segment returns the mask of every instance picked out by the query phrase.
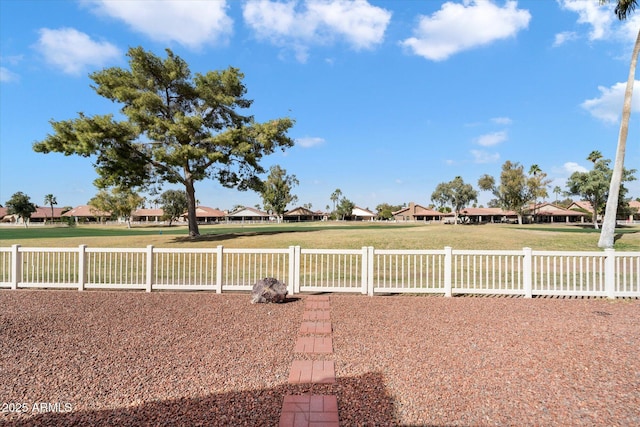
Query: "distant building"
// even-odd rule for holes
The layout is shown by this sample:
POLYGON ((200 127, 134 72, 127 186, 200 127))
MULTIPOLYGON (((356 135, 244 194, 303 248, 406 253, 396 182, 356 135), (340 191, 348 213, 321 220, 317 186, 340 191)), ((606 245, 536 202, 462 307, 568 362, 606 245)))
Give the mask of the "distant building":
POLYGON ((225 219, 228 221, 251 222, 264 222, 270 220, 270 215, 267 213, 254 208, 248 207, 243 207, 225 215, 225 219))
POLYGON ((408 206, 392 213, 393 217, 396 221, 441 221, 445 214, 441 212, 427 208, 423 206, 415 204, 414 202, 410 202, 408 206))
POLYGON ((352 220, 361 221, 372 221, 375 219, 376 215, 372 212, 366 209, 360 208, 356 206, 357 207, 354 207, 352 211, 351 218, 352 220))
POLYGON ((297 207, 284 213, 283 216, 285 221, 296 222, 316 221, 323 220, 325 214, 317 212, 314 212, 304 207, 297 207))
POLYGON ((92 206, 85 205, 81 205, 66 212, 61 217, 72 217, 77 221, 81 220, 89 222, 103 222, 111 217, 111 212, 101 211, 92 206))

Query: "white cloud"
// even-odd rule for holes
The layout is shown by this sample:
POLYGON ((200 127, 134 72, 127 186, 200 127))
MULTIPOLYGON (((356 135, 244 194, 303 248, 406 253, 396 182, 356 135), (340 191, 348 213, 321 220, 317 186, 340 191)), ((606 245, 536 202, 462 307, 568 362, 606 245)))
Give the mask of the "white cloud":
POLYGON ((480 164, 489 163, 493 163, 497 162, 500 158, 499 153, 489 153, 483 150, 470 150, 471 153, 474 159, 474 163, 482 163, 480 164))
POLYGON ((324 144, 325 143, 325 139, 318 137, 304 137, 295 140, 296 145, 298 145, 304 148, 308 148, 324 144))
POLYGON ((78 31, 72 28, 63 28, 55 30, 46 28, 39 29, 40 37, 35 47, 44 57, 47 62, 68 74, 76 75, 81 73, 86 67, 91 66, 100 67, 105 65, 109 61, 120 56, 121 52, 117 47, 105 41, 94 41, 86 34, 78 31))
POLYGON ((430 16, 421 16, 418 26, 414 31, 414 36, 401 42, 402 45, 409 49, 415 54, 434 61, 445 60, 456 53, 489 44, 495 41, 512 37, 520 31, 527 28, 531 17, 529 11, 522 9, 517 9, 517 2, 508 0, 502 8, 489 1, 479 0, 467 0, 463 4, 448 2, 444 3, 439 11, 430 16))
POLYGON ((19 80, 19 76, 5 67, 0 67, 0 82, 6 83, 18 81, 19 80))
POLYGON ((133 30, 144 34, 153 40, 161 42, 175 42, 193 49, 196 49, 207 43, 226 43, 228 36, 232 33, 233 21, 226 13, 227 5, 225 0, 192 0, 188 1, 172 0, 121 0, 117 1, 101 0, 91 0, 91 4, 95 5, 95 11, 122 21, 129 25, 133 30))
POLYGON ((614 1, 608 6, 600 6, 598 1, 572 0, 558 0, 560 7, 578 14, 578 23, 590 25, 589 40, 598 40, 604 38, 610 34, 611 25, 615 17, 612 9, 614 1))
POLYGON ((553 45, 553 47, 557 47, 562 45, 567 42, 574 40, 578 38, 578 36, 576 32, 567 31, 556 34, 553 45))
MULTIPOLYGON (((594 41, 611 41, 619 44, 624 53, 624 60, 628 61, 640 27, 640 14, 636 12, 631 14, 623 21, 618 20, 614 12, 614 9, 617 2, 613 1, 607 2, 602 5, 595 1, 577 0, 557 0, 561 9, 567 10, 576 13, 578 16, 577 23, 589 26, 588 35, 589 40, 594 41)), ((564 32, 556 35, 553 47, 556 47, 570 40, 577 39, 581 35, 576 32, 564 32)))
POLYGON ((506 131, 499 131, 479 136, 475 141, 478 145, 485 146, 485 147, 492 146, 502 143, 508 139, 508 135, 506 131))
POLYGON ((588 169, 582 166, 575 162, 565 162, 563 166, 563 170, 569 175, 570 175, 575 172, 588 172, 588 169))
POLYGON ((512 123, 512 119, 507 117, 496 117, 491 119, 492 122, 498 124, 504 125, 508 125, 512 123))
POLYGON ((303 62, 307 59, 309 46, 333 43, 337 39, 343 40, 355 49, 370 49, 383 41, 385 32, 391 17, 391 12, 372 5, 365 0, 307 0, 302 3, 303 7, 298 7, 299 1, 290 1, 285 3, 269 0, 251 0, 243 5, 243 16, 247 24, 255 31, 258 38, 264 39, 276 45, 294 50, 299 61, 303 62))
MULTIPOLYGON (((601 86, 597 88, 601 93, 599 97, 587 100, 582 103, 581 107, 588 111, 591 115, 607 123, 617 123, 620 119, 626 87, 626 82, 619 82, 608 88, 601 86)), ((640 111, 640 81, 635 80, 634 87, 634 93, 632 99, 632 112, 636 112, 640 111)))

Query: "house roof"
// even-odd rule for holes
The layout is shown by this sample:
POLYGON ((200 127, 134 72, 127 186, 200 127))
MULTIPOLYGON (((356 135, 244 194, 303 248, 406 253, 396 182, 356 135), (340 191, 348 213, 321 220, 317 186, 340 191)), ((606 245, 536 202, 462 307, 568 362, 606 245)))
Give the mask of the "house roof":
POLYGON ((548 216, 585 216, 585 213, 573 210, 567 209, 562 208, 550 203, 544 203, 536 205, 535 212, 537 215, 548 216))
POLYGON ((67 217, 105 217, 112 216, 110 212, 101 211, 91 206, 85 205, 81 205, 62 214, 62 216, 67 217))
POLYGON ((311 210, 304 207, 297 207, 293 209, 284 213, 284 216, 315 216, 322 215, 318 213, 311 211, 311 210))
MULTIPOLYGON (((511 211, 506 211, 501 208, 476 208, 470 207, 468 208, 463 208, 461 211, 462 214, 469 216, 515 216, 517 212, 511 211)), ((451 213, 447 215, 454 215, 451 213)))
POLYGON ((593 209, 592 204, 588 201, 574 201, 569 207, 569 209, 576 208, 582 209, 590 212, 594 210, 593 209))
POLYGON ((629 206, 633 208, 636 208, 640 210, 640 201, 635 200, 631 200, 629 203, 629 206))
POLYGON ((142 209, 138 209, 132 213, 132 216, 138 217, 151 216, 161 216, 164 214, 163 209, 159 208, 152 209, 144 208, 140 208, 142 209))
POLYGON ((202 217, 209 217, 207 218, 214 217, 222 218, 226 215, 225 214, 224 212, 218 209, 203 206, 199 206, 197 207, 196 208, 196 216, 197 218, 202 217))
POLYGON ((269 215, 265 212, 263 212, 257 209, 249 207, 244 207, 228 214, 225 216, 232 217, 268 217, 269 215))
MULTIPOLYGON (((36 219, 41 218, 47 219, 52 217, 51 207, 36 207, 36 211, 32 213, 31 217, 36 219)), ((54 207, 53 210, 53 218, 58 218, 62 216, 64 208, 60 208, 54 207)))
MULTIPOLYGON (((415 209, 413 215, 416 216, 440 216, 444 215, 443 213, 435 210, 430 209, 420 205, 415 204, 414 207, 415 209)), ((408 212, 412 206, 408 206, 392 213, 393 216, 401 214, 410 213, 412 212, 408 212)))
POLYGON ((352 216, 361 217, 375 217, 375 214, 368 210, 355 206, 352 211, 352 216))

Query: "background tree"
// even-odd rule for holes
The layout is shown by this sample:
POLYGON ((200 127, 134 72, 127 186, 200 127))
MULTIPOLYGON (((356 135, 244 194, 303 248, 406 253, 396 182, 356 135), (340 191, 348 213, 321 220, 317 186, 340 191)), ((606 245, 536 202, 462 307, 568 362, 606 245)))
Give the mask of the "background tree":
MULTIPOLYGON (((635 73, 638 57, 640 50, 640 28, 633 49, 624 98, 620 128, 614 165, 609 186, 604 221, 598 244, 602 248, 609 248, 613 247, 617 212, 619 205, 620 189, 624 180, 624 161, 631 109, 635 73)), ((617 0, 615 9, 614 11, 619 20, 625 20, 630 13, 634 11, 637 6, 637 0, 617 0)), ((601 4, 610 2, 608 0, 600 0, 601 4)))
POLYGON ((431 196, 431 200, 437 203, 441 206, 451 206, 452 210, 454 213, 454 224, 458 224, 458 218, 460 211, 472 201, 477 201, 477 193, 470 184, 466 184, 460 176, 456 176, 452 181, 438 184, 431 196))
POLYGON ((100 189, 115 186, 122 188, 133 188, 171 183, 183 185, 187 194, 188 206, 189 232, 191 236, 199 235, 196 212, 195 182, 208 178, 217 179, 223 186, 242 190, 257 189, 260 184, 259 174, 265 172, 260 163, 262 156, 293 146, 293 140, 285 135, 294 122, 287 117, 262 123, 255 122, 253 116, 240 114, 238 110, 249 108, 253 101, 245 98, 246 89, 242 81, 245 76, 236 68, 230 67, 225 70, 192 75, 186 62, 167 48, 164 60, 138 46, 128 50, 129 69, 109 68, 90 74, 96 94, 123 105, 121 112, 127 120, 117 121, 110 115, 88 117, 81 113, 76 119, 51 123, 54 133, 42 141, 34 144, 34 150, 41 153, 58 152, 88 157, 96 155, 95 168, 99 175, 96 184, 100 189))
POLYGON ((277 165, 270 167, 270 172, 268 177, 262 184, 260 192, 261 194, 265 210, 269 210, 276 214, 280 222, 286 209, 290 203, 294 203, 298 200, 297 196, 291 193, 293 187, 299 183, 295 175, 287 175, 286 170, 277 165))
POLYGON ((54 218, 54 205, 57 205, 57 202, 56 197, 52 194, 46 194, 44 198, 44 203, 45 205, 49 205, 51 209, 51 219, 53 222, 54 218))
POLYGON ((97 195, 90 199, 88 204, 101 211, 110 212, 114 216, 125 220, 129 229, 131 226, 131 216, 133 212, 144 204, 144 198, 130 189, 126 188, 112 187, 113 188, 100 190, 97 195))
POLYGON ((330 199, 333 203, 333 209, 334 213, 336 211, 337 203, 340 198, 342 195, 342 191, 338 188, 331 194, 330 199))
POLYGON ((17 192, 12 195, 12 197, 6 202, 7 214, 12 215, 16 215, 18 219, 22 219, 25 227, 27 227, 32 214, 32 213, 36 212, 36 208, 35 204, 31 203, 29 196, 21 192, 17 192))
POLYGON ((339 218, 343 220, 346 218, 351 216, 355 207, 355 204, 347 198, 343 197, 340 201, 336 209, 336 214, 339 218))
POLYGON ((553 191, 556 197, 555 198, 555 202, 556 206, 558 204, 559 196, 562 192, 562 190, 560 186, 554 186, 553 191))
POLYGON ((173 221, 179 219, 188 209, 188 201, 186 192, 182 190, 167 190, 160 195, 159 202, 163 212, 163 219, 169 221, 169 226, 171 226, 173 221))
POLYGON ((545 199, 548 195, 547 187, 551 181, 547 179, 547 174, 543 172, 536 163, 529 168, 529 176, 526 181, 533 203, 533 214, 534 222, 538 222, 537 213, 537 207, 538 199, 545 199))
POLYGON ((388 220, 393 218, 393 212, 399 211, 404 206, 400 205, 392 205, 387 203, 383 203, 376 206, 377 215, 378 219, 384 220, 388 220))
MULTIPOLYGON (((587 159, 595 159, 593 169, 586 172, 574 172, 569 178, 567 182, 568 190, 570 194, 577 195, 591 203, 594 228, 598 229, 598 224, 597 219, 599 214, 603 212, 602 208, 607 198, 612 171, 609 167, 610 160, 600 158, 603 156, 592 156, 593 151, 587 159)), ((622 182, 631 181, 635 179, 635 170, 628 170, 624 169, 622 182)), ((622 195, 617 211, 624 208, 627 204, 623 197, 627 191, 622 184, 617 194, 622 195)))
POLYGON ((479 179, 478 184, 481 190, 487 191, 491 191, 497 200, 489 204, 495 203, 499 207, 506 210, 511 210, 516 213, 518 220, 518 224, 522 224, 522 219, 525 212, 528 208, 528 204, 534 200, 534 190, 538 188, 539 182, 533 181, 531 177, 527 177, 524 172, 524 167, 518 163, 513 163, 507 160, 503 165, 500 177, 500 184, 496 185, 494 177, 485 174, 479 179))

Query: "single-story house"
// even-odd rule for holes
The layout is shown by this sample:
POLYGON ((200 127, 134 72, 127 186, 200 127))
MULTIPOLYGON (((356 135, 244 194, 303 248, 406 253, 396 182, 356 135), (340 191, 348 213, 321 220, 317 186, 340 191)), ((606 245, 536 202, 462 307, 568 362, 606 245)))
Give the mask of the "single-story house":
POLYGON ((360 208, 356 206, 355 206, 352 211, 351 218, 352 220, 361 221, 372 221, 375 219, 376 215, 372 212, 366 209, 360 208))
POLYGON ((41 207, 36 207, 36 211, 31 214, 30 222, 48 222, 54 220, 60 220, 62 215, 65 211, 65 208, 59 207, 61 208, 53 207, 53 217, 52 214, 52 210, 50 206, 41 207))
POLYGON ((248 207, 244 207, 236 210, 225 215, 226 221, 256 222, 262 222, 270 220, 270 215, 267 213, 254 208, 248 207))
MULTIPOLYGON (((225 217, 225 212, 218 209, 202 206, 196 206, 196 216, 198 223, 215 223, 223 221, 225 217)), ((182 216, 187 217, 187 212, 182 216)))
MULTIPOLYGON (((463 222, 472 223, 496 223, 517 222, 517 214, 513 211, 506 211, 501 208, 480 208, 468 207, 462 209, 459 213, 459 220, 463 222)), ((446 216, 450 218, 454 217, 454 213, 447 213, 446 216)))
POLYGON ((86 205, 81 205, 68 211, 61 215, 63 217, 71 217, 76 219, 77 222, 80 219, 91 222, 101 222, 111 217, 111 213, 98 210, 94 207, 86 205))
POLYGON ((537 222, 553 223, 566 222, 564 223, 577 222, 583 222, 587 214, 581 211, 562 208, 550 203, 541 203, 529 209, 528 214, 534 217, 537 222))
POLYGON ((396 221, 440 221, 445 215, 444 213, 410 202, 408 207, 405 207, 397 211, 392 213, 393 217, 396 221))
POLYGON ((283 216, 285 221, 299 222, 306 221, 315 221, 322 220, 325 215, 319 212, 314 212, 307 208, 303 207, 297 207, 284 213, 283 216))
POLYGON ((131 214, 131 221, 148 222, 163 222, 162 218, 164 214, 163 209, 159 208, 153 208, 155 209, 147 208, 138 209, 131 214))

